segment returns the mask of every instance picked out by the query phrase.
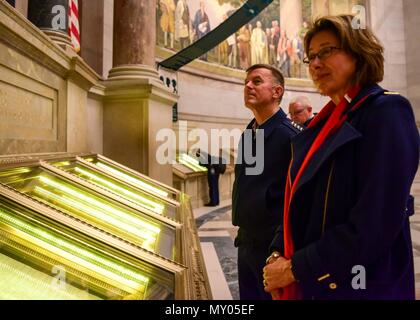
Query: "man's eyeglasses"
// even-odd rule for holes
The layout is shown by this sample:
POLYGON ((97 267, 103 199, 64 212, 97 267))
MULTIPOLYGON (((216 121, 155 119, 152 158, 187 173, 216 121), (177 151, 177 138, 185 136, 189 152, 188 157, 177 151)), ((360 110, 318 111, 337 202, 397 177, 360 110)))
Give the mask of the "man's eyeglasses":
POLYGON ((291 112, 289 112, 289 116, 292 117, 297 116, 303 113, 307 108, 305 106, 305 108, 291 112))
POLYGON ((331 56, 334 50, 341 50, 341 48, 333 46, 329 46, 321 49, 320 49, 318 53, 313 53, 309 54, 309 56, 304 58, 303 61, 306 64, 311 64, 315 59, 317 57, 321 60, 323 60, 331 56))

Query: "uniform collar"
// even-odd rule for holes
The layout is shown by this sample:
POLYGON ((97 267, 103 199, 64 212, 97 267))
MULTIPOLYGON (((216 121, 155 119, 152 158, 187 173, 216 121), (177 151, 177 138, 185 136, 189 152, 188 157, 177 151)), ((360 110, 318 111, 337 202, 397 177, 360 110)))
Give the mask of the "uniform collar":
MULTIPOLYGON (((277 112, 264 122, 264 123, 257 127, 257 129, 263 129, 264 131, 264 137, 267 138, 273 131, 278 125, 278 122, 287 118, 287 116, 285 112, 284 112, 281 107, 277 112)), ((253 129, 256 124, 256 122, 255 118, 254 118, 247 127, 247 129, 253 129)))

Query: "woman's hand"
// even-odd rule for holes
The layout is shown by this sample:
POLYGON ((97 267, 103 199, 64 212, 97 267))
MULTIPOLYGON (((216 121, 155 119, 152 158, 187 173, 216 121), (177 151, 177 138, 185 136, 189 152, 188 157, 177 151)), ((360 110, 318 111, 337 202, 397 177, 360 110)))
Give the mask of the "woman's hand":
POLYGON ((269 259, 269 264, 264 267, 263 272, 264 283, 265 291, 272 294, 274 300, 277 294, 276 290, 287 287, 296 281, 292 272, 291 267, 291 260, 288 260, 282 257, 280 257, 273 261, 275 259, 269 259))

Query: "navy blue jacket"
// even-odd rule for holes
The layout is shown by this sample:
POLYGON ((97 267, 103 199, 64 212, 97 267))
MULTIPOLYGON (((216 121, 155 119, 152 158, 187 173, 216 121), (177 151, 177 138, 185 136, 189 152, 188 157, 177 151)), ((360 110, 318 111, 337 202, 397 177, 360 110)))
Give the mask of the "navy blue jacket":
MULTIPOLYGON (((326 141, 315 155, 299 181, 290 209, 292 235, 296 252, 292 258, 293 273, 302 286, 305 299, 415 299, 415 285, 409 217, 414 211, 410 189, 419 164, 419 135, 412 109, 408 100, 397 94, 386 93, 378 85, 365 89, 352 101, 352 105, 360 100, 362 96, 371 95, 359 108, 349 113, 348 119, 340 129, 326 141), (365 284, 366 290, 354 290, 355 285, 365 284), (367 274, 363 283, 363 274, 357 266, 363 266, 367 274)), ((303 132, 292 140, 292 163, 291 178, 295 178, 299 167, 311 144, 320 130, 321 124, 303 132)), ((283 237, 281 227, 272 244, 272 249, 283 250, 283 237)))
MULTIPOLYGON (((240 227, 235 242, 235 246, 244 245, 252 245, 264 248, 268 254, 270 244, 274 236, 276 230, 281 220, 281 214, 283 207, 284 190, 287 172, 291 157, 290 140, 299 131, 291 122, 287 117, 281 109, 262 125, 259 129, 264 129, 264 168, 262 173, 258 175, 245 175, 246 163, 237 163, 235 167, 235 180, 233 188, 232 205, 232 219, 233 225, 240 227)), ((243 151, 244 133, 240 141, 239 152, 243 151)), ((252 130, 255 120, 253 120, 246 128, 252 130)), ((255 148, 255 140, 253 140, 253 148, 255 148)), ((253 167, 256 165, 252 164, 247 167, 253 167)))

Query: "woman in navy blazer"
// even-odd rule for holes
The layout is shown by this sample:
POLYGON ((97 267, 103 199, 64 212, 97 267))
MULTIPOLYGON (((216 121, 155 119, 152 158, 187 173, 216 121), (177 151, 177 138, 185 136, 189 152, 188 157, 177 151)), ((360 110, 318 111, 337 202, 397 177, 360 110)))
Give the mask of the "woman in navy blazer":
POLYGON ((310 75, 321 94, 328 96, 332 99, 315 118, 306 130, 292 140, 292 158, 287 183, 282 225, 272 243, 273 254, 268 258, 264 273, 265 290, 271 293, 274 299, 415 299, 415 283, 409 218, 414 212, 413 199, 410 195, 410 189, 419 164, 419 135, 410 102, 398 94, 384 90, 376 84, 383 80, 384 68, 383 46, 369 29, 356 29, 352 27, 353 15, 325 16, 317 20, 305 36, 305 61, 309 66, 310 75))

